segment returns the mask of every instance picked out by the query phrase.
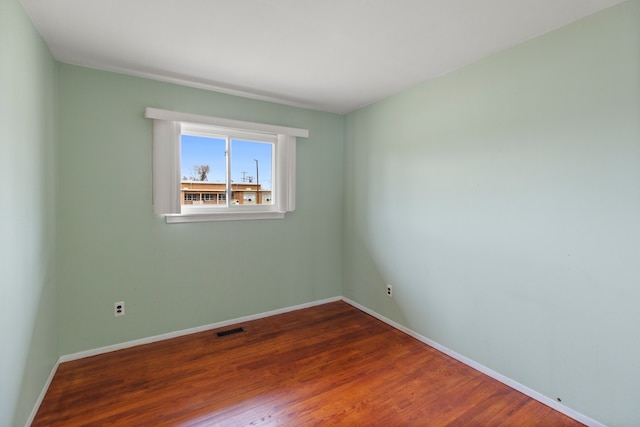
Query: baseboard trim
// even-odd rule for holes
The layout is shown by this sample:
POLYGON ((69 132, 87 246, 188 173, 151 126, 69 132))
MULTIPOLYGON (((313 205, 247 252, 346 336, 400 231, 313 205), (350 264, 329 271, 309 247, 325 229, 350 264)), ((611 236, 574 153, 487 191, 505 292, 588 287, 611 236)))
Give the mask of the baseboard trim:
POLYGON ((575 420, 580 422, 590 427, 607 427, 607 426, 552 399, 495 371, 427 338, 408 328, 364 306, 343 296, 341 300, 406 334, 467 365, 528 396, 535 400, 560 412, 575 420))
POLYGON ((337 301, 342 301, 364 312, 398 330, 424 343, 474 369, 487 375, 543 404, 552 408, 590 427, 607 427, 607 426, 552 399, 454 351, 352 300, 343 296, 338 296, 261 313, 167 333, 75 353, 61 356, 54 366, 41 392, 27 421, 26 426, 30 426, 33 421, 60 364, 66 362, 137 346, 236 324, 259 319, 324 304, 337 301))
POLYGON ((218 328, 240 323, 272 316, 324 304, 341 300, 341 297, 334 297, 279 309, 252 315, 245 316, 205 325, 181 330, 148 337, 102 347, 61 356, 59 362, 60 363, 76 360, 123 349, 151 343, 218 328))
POLYGON ((325 299, 283 308, 257 314, 232 319, 196 327, 153 336, 98 348, 61 356, 60 356, 50 373, 36 402, 25 424, 25 427, 31 426, 48 390, 60 364, 66 362, 71 361, 141 345, 214 329, 230 325, 254 320, 324 304, 341 300, 343 298, 338 296, 325 299))
POLYGON ((25 427, 31 426, 39 409, 50 386, 60 363, 61 363, 59 358, 52 368, 48 377, 39 395, 34 404, 34 406, 30 414, 25 423, 25 427))

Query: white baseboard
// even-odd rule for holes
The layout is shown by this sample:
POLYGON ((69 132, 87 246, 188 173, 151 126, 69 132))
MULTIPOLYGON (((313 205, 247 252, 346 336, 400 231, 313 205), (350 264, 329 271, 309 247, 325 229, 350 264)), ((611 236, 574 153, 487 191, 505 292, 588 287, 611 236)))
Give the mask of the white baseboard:
POLYGON ((345 297, 334 297, 247 316, 144 338, 75 353, 61 356, 53 368, 41 392, 27 421, 26 426, 30 426, 43 400, 60 363, 76 360, 92 356, 141 345, 214 329, 235 324, 268 317, 341 300, 406 334, 465 364, 530 397, 535 400, 560 412, 590 427, 608 427, 603 424, 519 383, 443 346, 392 320, 360 304, 345 297))
POLYGON ((52 368, 50 373, 38 397, 30 414, 25 423, 25 427, 29 427, 33 422, 42 402, 43 402, 45 396, 55 375, 60 364, 60 359, 59 359, 52 368))
POLYGON ((53 367, 49 376, 43 387, 43 388, 25 425, 27 427, 31 425, 48 390, 58 368, 61 363, 71 361, 118 350, 164 340, 195 333, 219 328, 230 325, 259 319, 324 304, 341 300, 341 297, 333 297, 325 299, 274 310, 258 314, 246 316, 196 327, 153 336, 98 348, 75 353, 61 356, 53 367))
POLYGON ((240 323, 259 319, 311 307, 341 300, 341 297, 333 297, 326 299, 320 300, 261 313, 228 320, 205 325, 167 333, 120 343, 102 347, 61 356, 59 362, 66 362, 132 347, 164 340, 218 328, 240 323))
POLYGON ((389 325, 401 331, 472 368, 485 374, 547 406, 564 414, 571 418, 584 424, 590 427, 607 427, 607 426, 554 400, 495 371, 429 339, 406 327, 372 310, 345 297, 341 297, 343 301, 389 325))

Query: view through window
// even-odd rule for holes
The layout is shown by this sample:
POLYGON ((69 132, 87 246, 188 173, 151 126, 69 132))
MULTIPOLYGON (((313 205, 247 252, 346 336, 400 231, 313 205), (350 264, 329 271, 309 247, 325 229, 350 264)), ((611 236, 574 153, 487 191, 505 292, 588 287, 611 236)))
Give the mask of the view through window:
POLYGON ((227 207, 231 205, 270 205, 274 204, 273 180, 274 144, 270 142, 238 139, 226 135, 216 136, 208 136, 183 133, 181 137, 181 205, 216 207, 227 207))

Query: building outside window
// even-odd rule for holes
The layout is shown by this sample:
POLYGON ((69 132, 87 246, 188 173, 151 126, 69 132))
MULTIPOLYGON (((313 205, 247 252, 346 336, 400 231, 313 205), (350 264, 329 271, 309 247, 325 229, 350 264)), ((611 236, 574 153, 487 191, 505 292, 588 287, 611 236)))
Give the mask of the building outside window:
MULTIPOLYGON (((207 205, 226 205, 226 183, 220 182, 181 181, 181 195, 182 205, 202 204, 207 205)), ((231 184, 231 191, 232 196, 231 200, 233 205, 254 205, 258 204, 267 205, 272 204, 272 191, 269 189, 264 189, 262 184, 253 183, 251 184, 231 184)))
POLYGON ((189 202, 198 201, 199 199, 199 193, 184 193, 184 199, 183 197, 184 202, 189 202))

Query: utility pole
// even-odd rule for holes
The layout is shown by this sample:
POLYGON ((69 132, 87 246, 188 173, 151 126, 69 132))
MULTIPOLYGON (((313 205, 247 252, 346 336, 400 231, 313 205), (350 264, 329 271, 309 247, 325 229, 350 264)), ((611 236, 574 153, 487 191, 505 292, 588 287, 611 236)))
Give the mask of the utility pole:
POLYGON ((254 160, 256 164, 256 204, 261 204, 261 199, 259 191, 260 186, 259 183, 259 163, 257 159, 254 159, 254 160))

